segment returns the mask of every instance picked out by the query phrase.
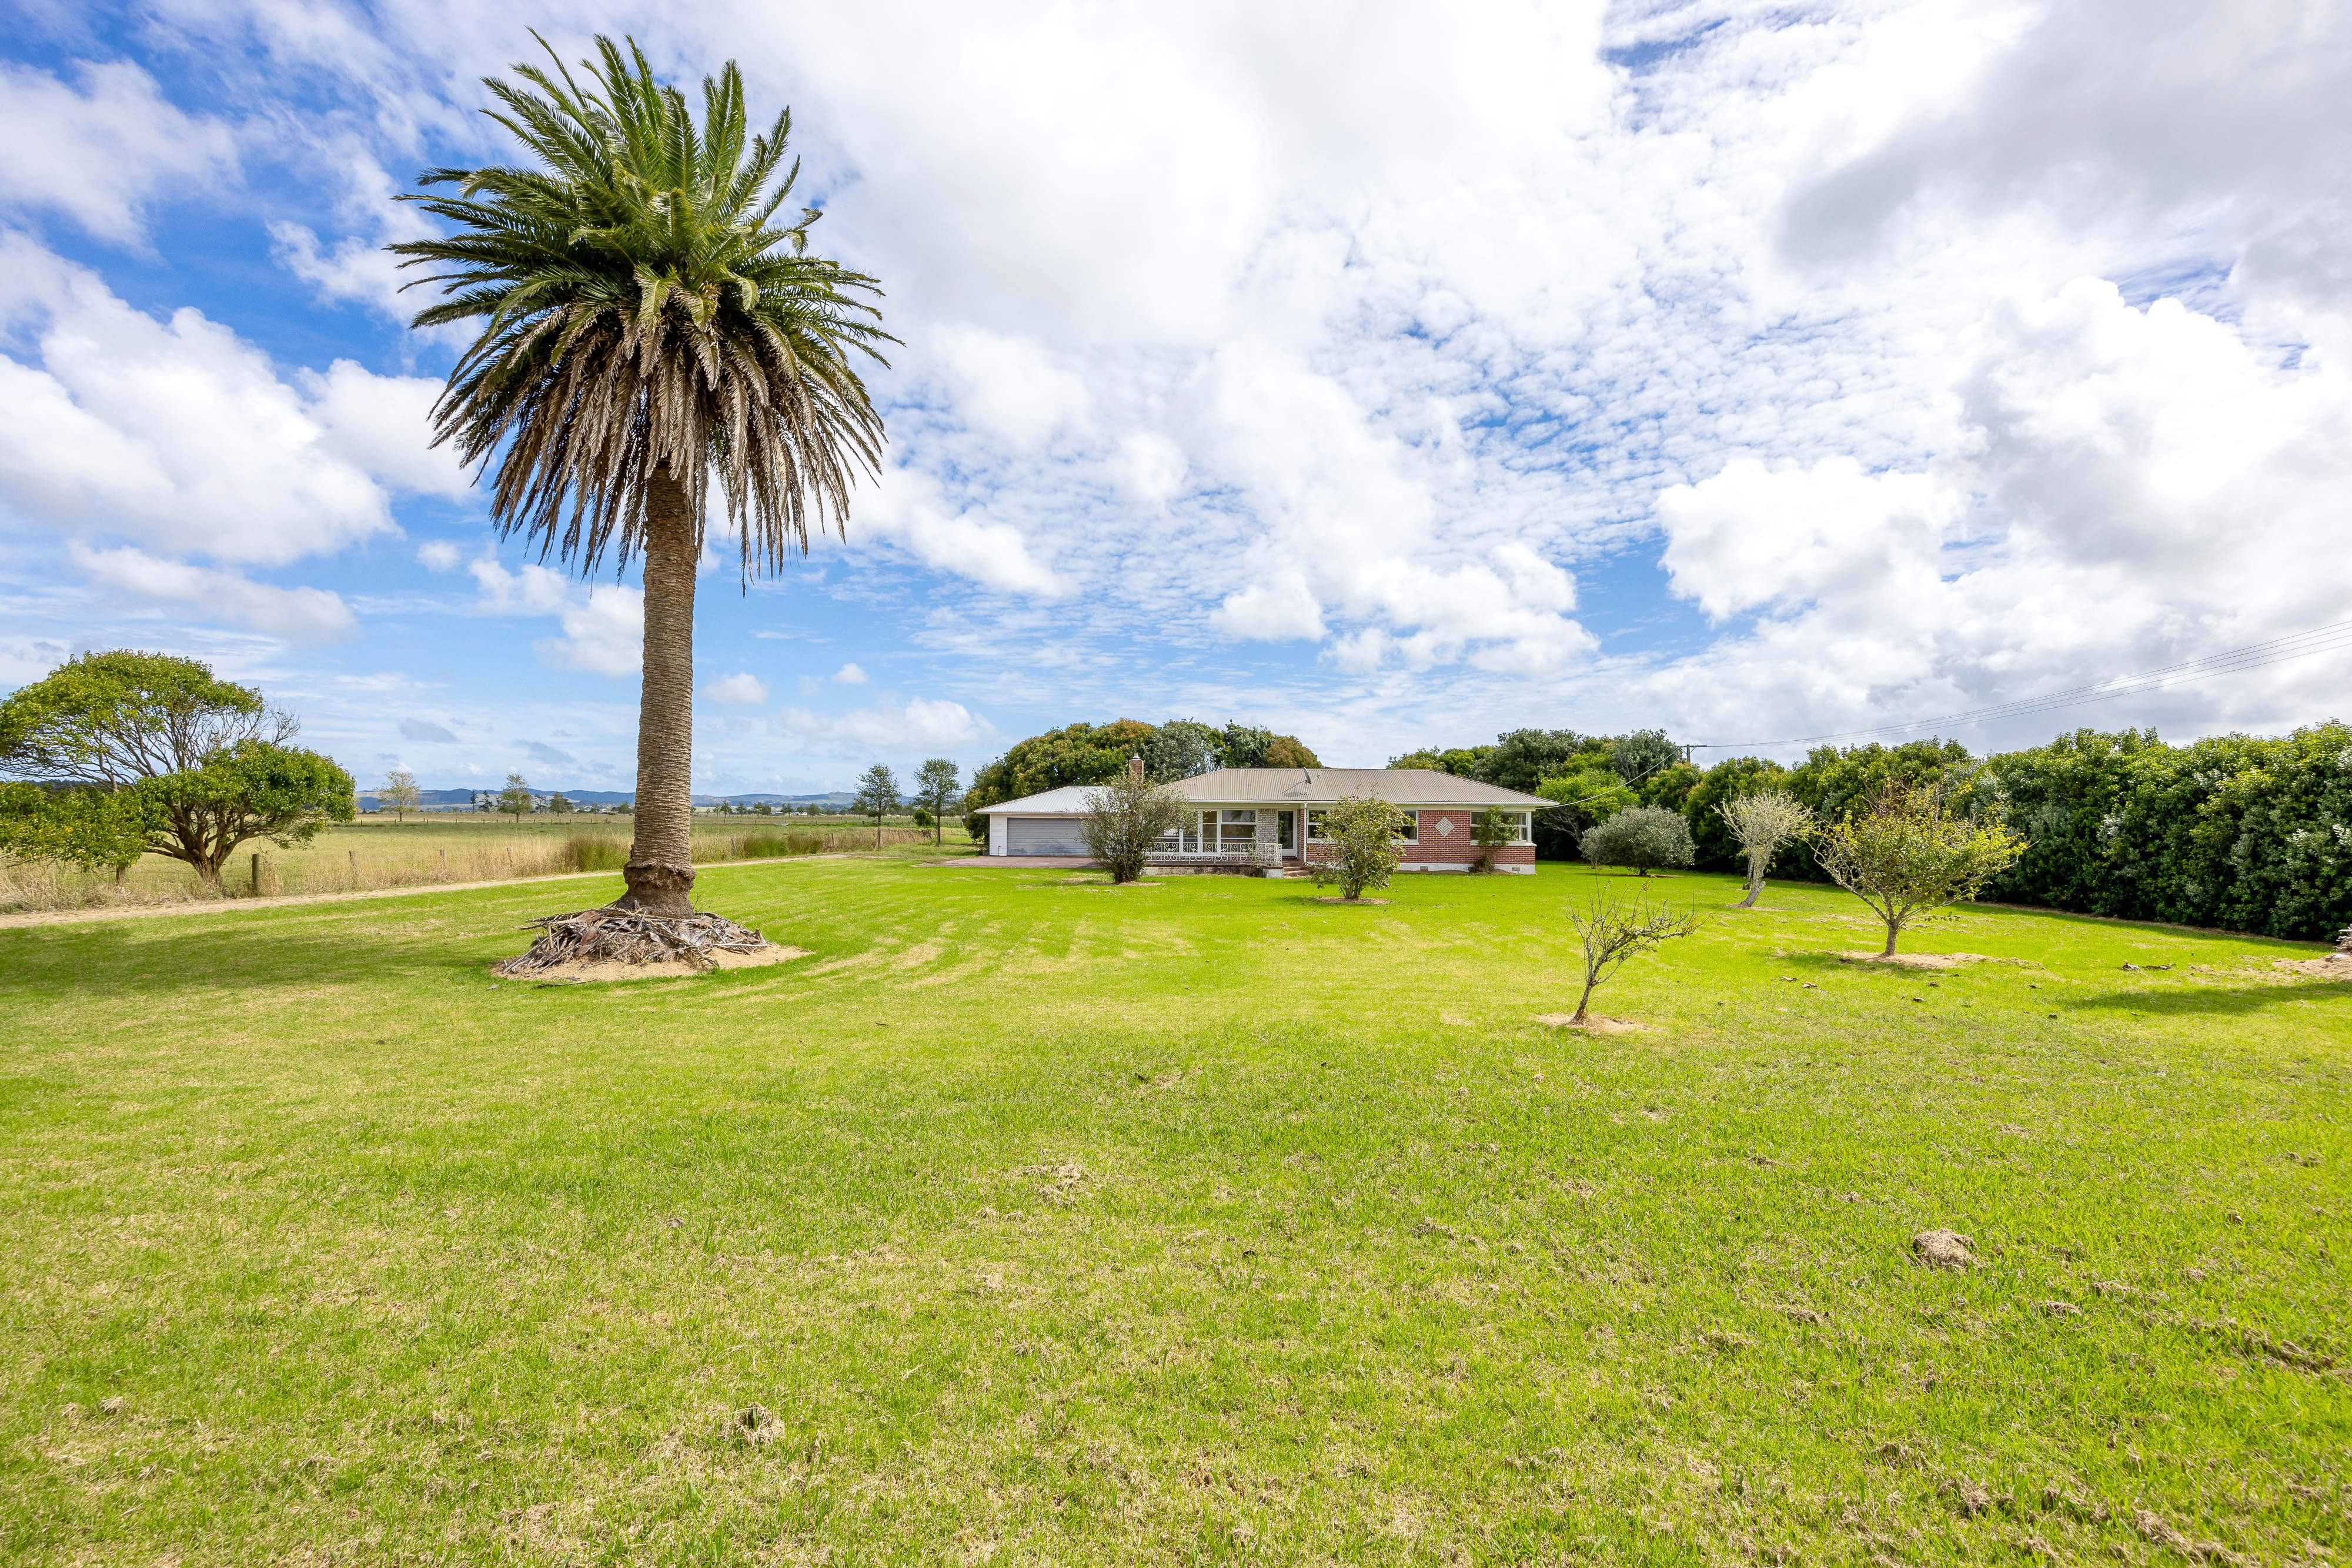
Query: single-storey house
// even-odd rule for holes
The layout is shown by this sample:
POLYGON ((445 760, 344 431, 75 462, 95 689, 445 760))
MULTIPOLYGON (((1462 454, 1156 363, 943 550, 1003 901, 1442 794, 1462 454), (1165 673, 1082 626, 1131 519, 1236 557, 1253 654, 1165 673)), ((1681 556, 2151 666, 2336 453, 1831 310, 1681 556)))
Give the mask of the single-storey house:
MULTIPOLYGON (((1531 875, 1535 868, 1530 814, 1553 803, 1539 797, 1430 769, 1259 768, 1221 769, 1175 781, 1170 787, 1189 808, 1181 825, 1160 841, 1149 863, 1162 871, 1255 868, 1269 875, 1305 868, 1331 852, 1318 834, 1322 813, 1343 797, 1387 800, 1405 811, 1402 871, 1465 872, 1480 857, 1472 829, 1480 811, 1498 806, 1514 826, 1516 838, 1495 852, 1497 870, 1531 875)), ((1069 786, 980 809, 989 821, 986 853, 992 856, 1084 856, 1083 821, 1097 786, 1069 786)))

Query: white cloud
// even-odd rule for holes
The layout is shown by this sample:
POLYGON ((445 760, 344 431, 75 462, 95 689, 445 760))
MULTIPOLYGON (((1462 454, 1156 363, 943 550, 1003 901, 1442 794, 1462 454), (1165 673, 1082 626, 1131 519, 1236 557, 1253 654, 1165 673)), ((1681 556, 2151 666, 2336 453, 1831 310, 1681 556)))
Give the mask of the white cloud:
POLYGON ((0 685, 14 686, 38 679, 69 658, 73 650, 64 642, 31 637, 0 636, 0 685))
MULTIPOLYGON (((891 604, 908 566, 928 570, 893 633, 952 656, 958 677, 1044 710, 1265 704, 1337 757, 1572 713, 1580 728, 1652 722, 1779 736, 1953 706, 2331 620, 2346 585, 2333 554, 2352 351, 2352 202, 2343 195, 2352 21, 2333 5, 1845 0, 1810 7, 1672 4, 1480 7, 1433 27, 1426 9, 1373 3, 1345 14, 1202 6, 1067 18, 921 5, 877 16, 799 5, 667 16, 643 29, 666 68, 739 57, 762 101, 795 104, 825 245, 884 281, 897 368, 873 375, 890 422, 890 472, 856 497, 838 591, 891 604)), ((427 139, 485 152, 474 78, 510 57, 502 17, 434 3, 365 14, 174 10, 158 25, 192 55, 334 79, 335 211, 278 233, 281 258, 327 298, 384 307, 383 179, 427 139)), ((0 390, 26 435, 0 432, 0 497, 46 521, 208 516, 165 417, 106 413, 55 363, 24 355, 0 390)), ((372 485, 457 493, 326 413, 329 373, 284 389, 313 453, 372 485)), ((2263 679, 2180 699, 2200 722, 2268 723, 2323 709, 2327 689, 2263 679)), ((332 549, 374 525, 319 497, 299 527, 332 549)), ((155 555, 175 553, 152 522, 109 525, 155 555)), ((528 613, 584 612, 583 589, 528 613)))
POLYGON ((996 733, 987 721, 954 701, 921 698, 904 703, 887 695, 873 706, 835 716, 793 707, 780 710, 772 722, 780 730, 834 756, 850 756, 868 752, 952 751, 987 740, 996 733))
POLYGON ((473 493, 472 476, 448 446, 434 446, 430 412, 444 385, 437 378, 377 376, 349 359, 337 359, 324 376, 304 370, 296 378, 309 400, 308 413, 323 429, 327 446, 389 487, 458 499, 473 493))
POLYGON ((86 538, 125 537, 146 549, 275 566, 393 530, 386 487, 458 492, 448 465, 423 452, 423 432, 411 420, 431 383, 374 375, 345 361, 323 377, 307 377, 309 394, 279 379, 264 353, 191 308, 161 323, 126 306, 92 274, 13 235, 0 238, 0 327, 37 334, 39 365, 0 357, 0 397, 12 416, 0 423, 0 504, 24 518, 86 538))
POLYGON ((484 559, 469 563, 468 570, 481 590, 474 612, 488 616, 558 617, 563 634, 533 642, 540 660, 552 667, 574 669, 617 677, 638 674, 642 664, 644 615, 642 590, 620 584, 583 584, 552 569, 528 563, 511 571, 494 560, 484 559))
POLYGON ((992 589, 1042 598, 1057 597, 1065 589, 1055 574, 1033 558, 1028 539, 1017 527, 990 517, 977 507, 956 508, 946 504, 940 484, 929 476, 901 468, 887 470, 878 486, 859 500, 853 514, 853 540, 879 539, 896 543, 926 565, 961 576, 992 589))
POLYGON ((1259 641, 1320 640, 1327 631, 1321 606, 1298 570, 1283 570, 1273 581, 1253 582, 1227 596, 1209 618, 1212 625, 1235 638, 1259 641))
POLYGON ((131 547, 96 551, 76 545, 72 558, 91 581, 136 601, 198 607, 205 615, 305 646, 345 641, 358 632, 357 620, 337 594, 314 588, 285 589, 257 583, 236 573, 159 559, 131 547))
POLYGON ((417 561, 435 572, 446 572, 455 570, 459 563, 460 552, 455 544, 446 540, 429 540, 420 546, 416 553, 417 561))
POLYGON ((935 336, 935 349, 945 374, 956 391, 959 413, 971 423, 1024 450, 1038 447, 1062 430, 1084 422, 1091 408, 1092 398, 1081 378, 1052 363, 1042 346, 1034 341, 1004 336, 974 327, 960 325, 941 328, 935 336))
POLYGON ((731 706, 759 706, 766 704, 770 694, 765 684, 747 672, 711 680, 702 687, 702 695, 712 703, 731 706))
POLYGON ((99 239, 135 243, 143 234, 143 208, 161 193, 187 195, 209 193, 237 179, 236 141, 229 129, 214 120, 188 116, 164 99, 148 73, 130 62, 84 63, 78 68, 79 91, 44 70, 0 61, 0 141, 16 152, 0 162, 0 204, 60 212, 99 239))
POLYGON ((1925 475, 1866 475, 1852 458, 1825 458, 1810 468, 1771 468, 1752 458, 1738 458, 1698 486, 1674 486, 1660 495, 1657 512, 1668 540, 1662 559, 1675 593, 1696 600, 1716 620, 1760 607, 1791 608, 1811 601, 1913 591, 1937 581, 1943 537, 1960 511, 1960 500, 1925 475))
POLYGON ((844 664, 832 677, 833 682, 837 685, 862 685, 868 683, 869 676, 857 664, 849 663, 844 664))

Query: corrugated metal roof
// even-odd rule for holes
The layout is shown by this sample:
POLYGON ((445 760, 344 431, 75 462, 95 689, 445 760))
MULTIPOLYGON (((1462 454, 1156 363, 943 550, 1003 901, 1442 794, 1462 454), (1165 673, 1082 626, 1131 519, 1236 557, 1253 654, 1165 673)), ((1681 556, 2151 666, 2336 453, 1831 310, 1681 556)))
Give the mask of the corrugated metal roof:
POLYGON ((1062 787, 1028 797, 981 808, 982 814, 1054 815, 1082 815, 1089 809, 1089 798, 1095 794, 1099 785, 1062 787))
MULTIPOLYGON (((1229 768, 1178 780, 1171 787, 1186 800, 1203 805, 1327 805, 1345 797, 1382 799, 1402 806, 1546 808, 1554 803, 1542 798, 1430 769, 1351 768, 1229 768)), ((1083 814, 1097 786, 1068 786, 981 809, 983 814, 1045 815, 1083 814)))
POLYGON ((1545 809, 1554 803, 1542 798, 1431 769, 1313 768, 1227 768, 1178 781, 1175 787, 1186 799, 1201 802, 1328 803, 1345 797, 1381 799, 1405 806, 1499 806, 1545 809))

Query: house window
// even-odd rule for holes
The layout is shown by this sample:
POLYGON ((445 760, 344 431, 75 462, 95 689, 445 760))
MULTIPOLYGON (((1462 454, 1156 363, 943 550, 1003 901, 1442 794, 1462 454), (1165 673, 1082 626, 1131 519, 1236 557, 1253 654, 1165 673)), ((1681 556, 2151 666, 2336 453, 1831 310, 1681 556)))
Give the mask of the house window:
POLYGON ((1531 813, 1527 811, 1505 814, 1514 827, 1514 836, 1511 841, 1517 843, 1531 843, 1531 813))
MULTIPOLYGON (((1323 811, 1312 810, 1307 811, 1307 837, 1309 843, 1328 841, 1322 831, 1323 811)), ((1407 811, 1404 824, 1394 841, 1418 843, 1418 813, 1407 811)))

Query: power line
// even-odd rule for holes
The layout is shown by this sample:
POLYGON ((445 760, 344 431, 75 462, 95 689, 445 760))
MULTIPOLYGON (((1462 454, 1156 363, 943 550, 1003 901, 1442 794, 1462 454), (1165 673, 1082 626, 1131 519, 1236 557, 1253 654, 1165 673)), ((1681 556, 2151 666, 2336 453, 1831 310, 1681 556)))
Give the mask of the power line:
POLYGON ((2229 674, 2240 673, 2325 653, 2352 648, 2352 619, 2129 675, 1932 718, 1807 737, 1710 744, 1704 748, 1758 747, 1858 739, 1898 734, 1948 725, 1984 723, 2160 691, 2229 674))

